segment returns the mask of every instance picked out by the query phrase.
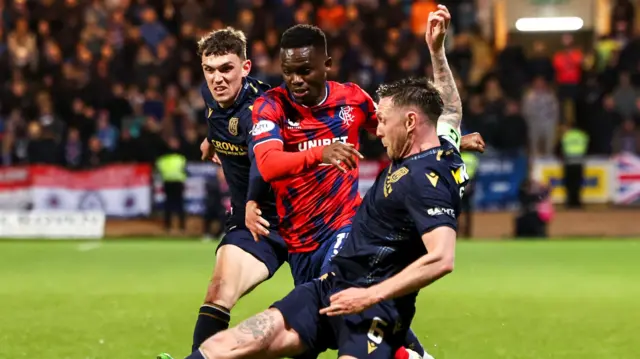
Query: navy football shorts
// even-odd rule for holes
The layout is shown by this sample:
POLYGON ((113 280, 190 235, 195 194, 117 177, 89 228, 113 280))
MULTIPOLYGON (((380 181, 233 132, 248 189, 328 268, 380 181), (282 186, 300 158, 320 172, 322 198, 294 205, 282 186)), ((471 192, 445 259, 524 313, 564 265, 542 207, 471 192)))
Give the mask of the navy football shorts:
POLYGON ((280 311, 288 325, 296 331, 308 350, 299 358, 313 358, 328 349, 338 349, 338 356, 346 355, 358 358, 379 359, 391 359, 399 348, 404 345, 408 329, 415 313, 414 300, 393 300, 380 303, 359 314, 343 316, 331 317, 319 314, 320 309, 328 306, 331 295, 350 287, 333 274, 329 274, 326 278, 313 280, 297 287, 281 300, 270 306, 280 311))
POLYGON ((274 275, 283 263, 287 260, 288 254, 287 246, 282 238, 275 230, 270 230, 268 236, 259 235, 259 242, 255 241, 250 231, 245 228, 232 227, 224 236, 221 241, 216 250, 225 245, 234 245, 253 256, 261 262, 265 264, 269 272, 269 278, 274 275))
POLYGON ((351 225, 343 227, 337 231, 332 232, 329 238, 320 245, 315 251, 298 253, 290 253, 288 258, 294 282, 294 285, 299 285, 320 277, 322 275, 328 273, 331 260, 339 251, 342 247, 347 239, 351 229, 351 225))

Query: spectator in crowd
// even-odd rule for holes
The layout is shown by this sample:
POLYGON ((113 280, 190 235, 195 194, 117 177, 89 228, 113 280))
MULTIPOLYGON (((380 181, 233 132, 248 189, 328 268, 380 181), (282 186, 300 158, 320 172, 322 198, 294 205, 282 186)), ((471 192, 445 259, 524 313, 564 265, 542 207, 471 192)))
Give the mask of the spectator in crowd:
POLYGON ((554 82, 555 72, 552 61, 548 54, 545 42, 541 40, 536 40, 533 44, 533 52, 531 56, 527 61, 530 79, 541 77, 545 79, 548 84, 554 82))
POLYGON ((84 150, 79 131, 76 128, 72 127, 68 130, 63 156, 64 156, 63 161, 67 168, 73 169, 77 169, 81 168, 84 163, 84 150))
POLYGON ((562 110, 562 119, 565 121, 571 121, 575 120, 575 104, 578 98, 579 87, 582 77, 582 66, 584 59, 584 55, 581 49, 576 46, 573 35, 565 33, 562 37, 562 48, 556 52, 553 58, 553 63, 555 71, 559 97, 562 110))
POLYGON ((186 228, 186 221, 184 203, 184 195, 186 175, 186 159, 179 151, 180 145, 179 141, 175 136, 168 139, 168 145, 167 152, 158 158, 156 165, 162 179, 165 198, 164 207, 164 227, 167 232, 171 231, 173 214, 177 215, 179 222, 179 231, 183 233, 186 228))
POLYGON ((88 142, 88 148, 85 156, 84 157, 84 168, 96 168, 100 167, 109 163, 111 158, 109 152, 104 147, 98 136, 92 136, 88 142))
POLYGON ((30 164, 57 164, 59 161, 57 148, 52 132, 44 131, 42 126, 37 122, 32 122, 29 124, 28 131, 27 155, 30 164))
POLYGON ((613 139, 613 149, 615 153, 621 153, 640 154, 640 131, 637 130, 636 124, 632 119, 628 119, 623 122, 621 127, 615 132, 613 139))
POLYGON ((556 142, 556 131, 559 121, 560 116, 558 99, 553 91, 548 84, 544 77, 539 76, 534 79, 532 87, 525 96, 523 103, 523 112, 529 131, 529 148, 532 156, 551 156, 554 150, 556 142))
POLYGON ((27 19, 21 18, 16 21, 15 28, 7 37, 7 43, 11 65, 17 68, 23 68, 32 72, 37 69, 39 52, 37 46, 36 37, 34 33, 29 30, 29 25, 27 19))
POLYGON ((497 135, 495 139, 495 148, 498 150, 507 154, 515 155, 523 153, 527 151, 529 141, 528 126, 521 112, 519 102, 514 99, 508 99, 506 105, 504 121, 502 122, 497 130, 497 135))
POLYGON ((638 112, 636 105, 636 101, 638 98, 638 91, 633 86, 631 80, 631 75, 627 72, 622 72, 619 76, 618 86, 613 90, 613 98, 615 105, 615 110, 624 118, 633 118, 638 112))
POLYGON ((553 215, 553 208, 550 197, 550 189, 539 183, 533 180, 527 179, 520 185, 518 196, 520 204, 520 210, 518 215, 515 220, 515 238, 542 238, 547 237, 548 223, 551 219, 553 215))

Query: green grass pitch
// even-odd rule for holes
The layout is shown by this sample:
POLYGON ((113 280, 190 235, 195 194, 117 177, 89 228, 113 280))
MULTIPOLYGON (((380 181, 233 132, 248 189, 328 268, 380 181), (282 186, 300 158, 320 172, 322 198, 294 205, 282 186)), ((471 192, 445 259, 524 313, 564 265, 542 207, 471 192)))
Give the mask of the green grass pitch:
MULTIPOLYGON (((454 273, 421 292, 413 327, 428 350, 438 359, 536 359, 547 358, 570 359, 638 359, 640 353, 640 241, 595 241, 486 242, 459 242, 454 273)), ((164 241, 123 241, 95 243, 0 241, 0 358, 97 359, 148 359, 165 350, 180 359, 187 354, 197 311, 204 294, 213 264, 215 243, 164 241)), ((234 323, 264 308, 288 292, 292 285, 288 268, 282 268, 275 278, 264 284, 240 302, 232 313, 234 323)), ((335 358, 335 353, 327 353, 321 358, 335 358)))

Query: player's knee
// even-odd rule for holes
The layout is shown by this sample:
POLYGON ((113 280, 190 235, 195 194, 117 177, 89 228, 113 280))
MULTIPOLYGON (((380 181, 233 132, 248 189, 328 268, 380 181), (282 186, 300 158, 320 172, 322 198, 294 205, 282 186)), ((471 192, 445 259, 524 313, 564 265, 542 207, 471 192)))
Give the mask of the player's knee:
POLYGON ((234 306, 241 295, 241 293, 236 293, 237 291, 236 287, 232 285, 229 281, 221 277, 214 276, 210 282, 207 289, 207 293, 205 297, 205 303, 212 303, 221 306, 230 310, 234 306))
POLYGON ((237 344, 231 339, 228 330, 219 333, 207 339, 200 347, 200 351, 204 354, 207 359, 225 359, 234 358, 233 354, 234 350, 237 344))

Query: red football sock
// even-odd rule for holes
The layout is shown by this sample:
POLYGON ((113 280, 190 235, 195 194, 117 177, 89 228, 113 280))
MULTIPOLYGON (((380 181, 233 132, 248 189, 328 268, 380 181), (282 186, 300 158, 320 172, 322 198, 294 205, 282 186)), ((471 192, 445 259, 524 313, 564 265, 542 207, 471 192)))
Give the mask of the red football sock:
POLYGON ((394 359, 409 359, 409 354, 405 347, 401 347, 395 352, 394 359))

